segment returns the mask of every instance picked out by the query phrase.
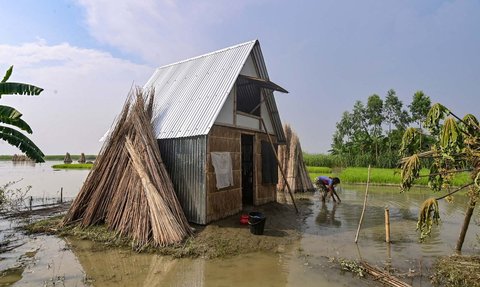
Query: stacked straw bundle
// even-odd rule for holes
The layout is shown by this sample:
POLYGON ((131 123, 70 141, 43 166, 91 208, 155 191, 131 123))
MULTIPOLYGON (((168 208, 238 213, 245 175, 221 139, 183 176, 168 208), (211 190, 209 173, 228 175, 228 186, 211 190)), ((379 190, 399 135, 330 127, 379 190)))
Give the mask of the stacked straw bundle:
POLYGON ((113 128, 83 186, 64 219, 63 224, 78 223, 83 227, 104 223, 112 230, 116 231, 119 235, 131 238, 139 248, 149 244, 156 246, 164 246, 180 242, 192 233, 191 229, 174 191, 173 185, 162 161, 158 145, 153 133, 152 123, 154 92, 144 93, 138 89, 130 93, 120 115, 113 128))
MULTIPOLYGON (((279 146, 278 154, 281 165, 284 169, 288 182, 293 192, 302 192, 315 190, 303 160, 303 154, 298 136, 294 133, 289 125, 285 125, 284 130, 286 137, 286 145, 283 146, 279 146)), ((280 201, 286 201, 285 194, 286 186, 284 181, 280 181, 277 186, 278 190, 283 192, 278 193, 280 201)))

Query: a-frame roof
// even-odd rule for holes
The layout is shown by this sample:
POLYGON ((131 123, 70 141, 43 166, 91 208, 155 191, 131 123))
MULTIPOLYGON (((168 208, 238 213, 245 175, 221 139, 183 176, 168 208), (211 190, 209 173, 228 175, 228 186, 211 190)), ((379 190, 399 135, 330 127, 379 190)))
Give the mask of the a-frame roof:
MULTIPOLYGON (((248 57, 251 53, 262 79, 269 80, 259 43, 256 39, 248 42, 168 65, 158 68, 145 85, 145 88, 155 88, 155 104, 154 119, 155 132, 158 139, 178 138, 204 135, 208 134, 223 106, 248 57)), ((268 90, 266 94, 266 105, 269 110, 273 127, 279 143, 284 142, 285 137, 272 91, 268 90)))

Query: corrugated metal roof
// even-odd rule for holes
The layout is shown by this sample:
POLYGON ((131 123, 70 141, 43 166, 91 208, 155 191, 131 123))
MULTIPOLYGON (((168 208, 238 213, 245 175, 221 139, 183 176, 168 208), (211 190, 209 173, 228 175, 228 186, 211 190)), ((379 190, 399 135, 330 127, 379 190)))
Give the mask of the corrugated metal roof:
MULTIPOLYGON (((145 88, 155 88, 155 108, 154 121, 155 131, 158 139, 177 138, 204 135, 208 134, 225 102, 237 78, 249 55, 254 49, 256 53, 261 53, 258 42, 254 40, 210 53, 168 65, 158 68, 146 84, 145 88)), ((278 140, 284 138, 280 120, 275 109, 272 114, 278 140), (280 125, 280 130, 276 129, 280 125)), ((264 63, 259 63, 262 68, 266 70, 264 63)), ((263 61, 262 56, 258 57, 263 61)))

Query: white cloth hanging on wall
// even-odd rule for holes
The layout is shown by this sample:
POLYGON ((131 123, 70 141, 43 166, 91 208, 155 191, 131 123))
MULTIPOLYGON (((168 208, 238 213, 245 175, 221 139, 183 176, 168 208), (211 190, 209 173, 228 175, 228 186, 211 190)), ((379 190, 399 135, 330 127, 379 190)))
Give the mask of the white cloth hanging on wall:
POLYGON ((216 176, 216 185, 217 189, 224 188, 230 186, 234 186, 233 178, 232 163, 230 152, 211 152, 211 156, 212 164, 214 168, 216 176))

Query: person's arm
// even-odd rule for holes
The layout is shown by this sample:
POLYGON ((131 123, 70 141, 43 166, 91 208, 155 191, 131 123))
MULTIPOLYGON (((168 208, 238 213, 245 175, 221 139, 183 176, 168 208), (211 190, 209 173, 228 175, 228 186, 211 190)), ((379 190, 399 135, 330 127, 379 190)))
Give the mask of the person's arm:
MULTIPOLYGON (((331 189, 333 193, 337 198, 340 203, 341 201, 341 200, 339 196, 336 192, 334 187, 333 186, 332 184, 331 189)), ((333 196, 332 194, 332 198, 335 198, 333 196)))

